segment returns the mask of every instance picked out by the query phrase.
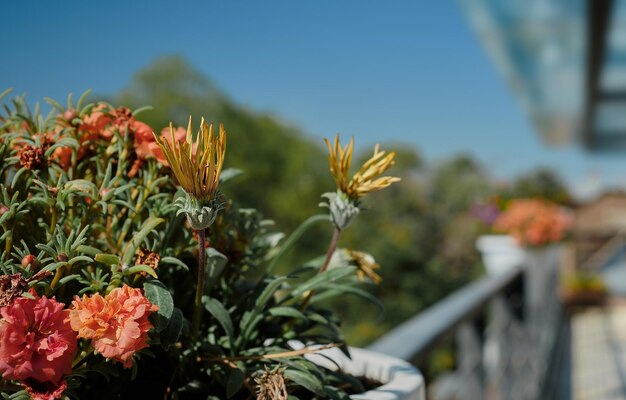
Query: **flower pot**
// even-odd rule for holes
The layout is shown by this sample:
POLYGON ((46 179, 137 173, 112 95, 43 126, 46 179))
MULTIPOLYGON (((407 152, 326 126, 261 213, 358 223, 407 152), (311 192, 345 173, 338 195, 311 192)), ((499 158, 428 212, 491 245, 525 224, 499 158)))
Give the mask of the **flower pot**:
POLYGON ((562 289, 559 293, 560 300, 568 311, 572 311, 580 308, 602 306, 606 304, 608 297, 606 290, 578 289, 562 289))
POLYGON ((477 249, 481 252, 482 258, 488 275, 498 275, 508 271, 512 268, 523 264, 525 257, 523 249, 519 246, 514 238, 509 235, 482 235, 477 239, 476 244, 477 249))
POLYGON ((406 361, 380 353, 358 348, 350 348, 351 360, 337 348, 333 348, 305 356, 310 360, 329 369, 336 369, 338 365, 342 371, 357 377, 365 377, 372 380, 382 382, 381 386, 363 393, 350 395, 350 398, 356 400, 425 400, 425 382, 420 372, 406 361), (333 359, 331 363, 328 358, 333 359))

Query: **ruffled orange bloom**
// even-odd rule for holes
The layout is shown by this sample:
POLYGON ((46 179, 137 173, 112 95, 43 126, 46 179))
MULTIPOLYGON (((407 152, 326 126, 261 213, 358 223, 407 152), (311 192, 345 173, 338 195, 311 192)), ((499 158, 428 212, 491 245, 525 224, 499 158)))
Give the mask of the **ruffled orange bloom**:
MULTIPOLYGON (((170 166, 163 152, 157 143, 151 129, 135 129, 135 134, 134 145, 137 156, 140 159, 156 158, 157 161, 165 166, 169 167, 170 166)), ((181 142, 185 140, 186 136, 186 129, 182 127, 179 127, 174 130, 174 140, 181 142)), ((162 129, 160 136, 166 140, 171 144, 171 137, 169 127, 162 129)))
POLYGON ((105 103, 100 103, 91 109, 91 112, 83 117, 83 121, 79 129, 85 132, 94 134, 98 135, 102 134, 105 129, 113 120, 111 116, 108 112, 108 107, 105 103))
POLYGON ((528 246, 539 246, 560 241, 564 239, 573 222, 571 217, 560 207, 556 204, 542 199, 518 199, 512 201, 510 205, 497 219, 494 224, 494 229, 508 233, 514 237, 521 245, 528 246))
POLYGON ((134 353, 148 346, 148 331, 153 327, 148 318, 151 313, 158 310, 157 306, 150 303, 148 299, 142 294, 140 289, 124 286, 114 289, 103 298, 99 293, 88 297, 84 294, 81 300, 77 295, 72 303, 69 319, 72 329, 77 332, 79 338, 91 339, 93 347, 106 358, 122 362, 125 368, 132 367, 132 357, 134 353))

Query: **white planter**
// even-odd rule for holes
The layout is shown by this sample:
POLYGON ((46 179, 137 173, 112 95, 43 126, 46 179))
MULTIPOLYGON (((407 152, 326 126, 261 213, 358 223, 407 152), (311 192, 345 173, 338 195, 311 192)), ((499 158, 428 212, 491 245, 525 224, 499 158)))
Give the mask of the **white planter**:
POLYGON ((425 400, 425 385, 423 377, 418 370, 404 360, 368 350, 357 348, 350 348, 351 360, 337 348, 325 350, 316 354, 311 354, 304 357, 322 366, 331 369, 336 369, 338 365, 342 370, 351 375, 365 377, 384 383, 382 386, 364 393, 351 395, 350 398, 354 400, 425 400), (325 358, 330 357, 337 365, 325 358))
POLYGON ((477 249, 481 252, 482 258, 488 275, 498 275, 508 271, 512 268, 523 264, 525 260, 525 254, 522 248, 518 245, 516 240, 511 235, 482 235, 477 239, 476 244, 477 249))

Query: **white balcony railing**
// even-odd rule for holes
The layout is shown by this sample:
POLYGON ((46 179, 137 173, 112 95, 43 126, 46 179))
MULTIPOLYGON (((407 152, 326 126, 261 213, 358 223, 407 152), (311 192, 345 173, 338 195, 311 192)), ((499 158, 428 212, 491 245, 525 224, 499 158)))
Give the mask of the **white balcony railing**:
POLYGON ((558 246, 527 252, 524 264, 496 276, 487 276, 471 283, 397 327, 371 345, 369 349, 407 360, 418 367, 423 366, 430 352, 448 338, 456 337, 457 369, 439 378, 435 384, 429 386, 429 399, 496 399, 527 400, 563 398, 562 393, 568 389, 559 384, 550 367, 558 360, 560 340, 556 340, 565 328, 557 294, 558 246))

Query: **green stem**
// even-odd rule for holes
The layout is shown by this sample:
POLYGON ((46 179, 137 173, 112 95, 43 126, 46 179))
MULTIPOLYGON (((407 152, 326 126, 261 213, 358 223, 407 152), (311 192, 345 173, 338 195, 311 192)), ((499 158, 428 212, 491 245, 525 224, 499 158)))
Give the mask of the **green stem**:
POLYGON ((51 290, 52 289, 54 289, 64 274, 63 274, 65 267, 65 265, 58 267, 57 269, 50 285, 51 290))
MULTIPOLYGON (((341 231, 339 228, 335 227, 332 238, 331 238, 324 263, 317 274, 320 274, 326 271, 329 265, 331 259, 336 249, 338 244, 341 231)), ((308 305, 312 297, 315 293, 315 290, 310 290, 306 296, 300 308, 301 311, 304 311, 308 305)))
POLYGON ((50 228, 50 233, 51 235, 54 234, 54 233, 56 226, 58 215, 57 216, 57 211, 55 205, 52 205, 51 210, 51 217, 50 228))
POLYGON ((11 251, 12 247, 12 233, 14 231, 11 231, 11 233, 8 234, 6 239, 5 242, 5 256, 7 260, 10 256, 11 251))
POLYGON ((318 214, 310 217, 294 230, 293 232, 285 241, 278 252, 274 255, 267 268, 267 272, 271 273, 275 267, 278 261, 309 228, 313 226, 316 222, 321 221, 329 221, 329 216, 326 214, 318 214))
POLYGON ((202 297, 205 285, 206 269, 206 243, 205 230, 201 229, 196 231, 198 234, 198 244, 199 248, 198 255, 199 256, 198 263, 198 275, 194 306, 194 310, 192 322, 192 342, 195 342, 197 338, 200 326, 200 322, 202 313, 202 297))

